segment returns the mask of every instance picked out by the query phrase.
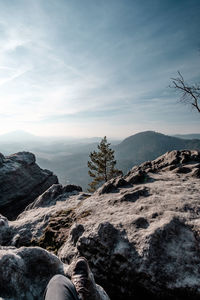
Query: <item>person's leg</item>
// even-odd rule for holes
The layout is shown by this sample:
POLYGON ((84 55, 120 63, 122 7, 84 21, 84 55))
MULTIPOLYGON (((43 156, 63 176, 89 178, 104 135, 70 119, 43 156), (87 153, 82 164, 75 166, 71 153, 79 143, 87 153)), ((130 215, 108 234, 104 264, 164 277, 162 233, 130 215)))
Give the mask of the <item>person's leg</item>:
POLYGON ((75 288, 71 280, 66 277, 62 275, 55 275, 49 282, 46 289, 44 299, 47 300, 80 300, 77 293, 75 288))

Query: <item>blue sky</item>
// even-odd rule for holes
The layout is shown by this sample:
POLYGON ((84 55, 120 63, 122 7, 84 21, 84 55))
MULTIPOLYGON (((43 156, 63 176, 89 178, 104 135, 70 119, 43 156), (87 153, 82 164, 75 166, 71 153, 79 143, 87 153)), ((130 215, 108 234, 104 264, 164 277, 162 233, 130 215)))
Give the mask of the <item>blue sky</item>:
POLYGON ((137 132, 148 130, 153 130, 167 134, 178 133, 200 133, 200 116, 198 112, 178 102, 179 95, 168 87, 171 82, 170 78, 176 77, 178 69, 183 74, 185 79, 190 82, 200 82, 200 21, 199 17, 200 5, 200 0, 38 0, 14 0, 10 1, 0 0, 0 99, 1 103, 0 117, 0 134, 20 129, 39 135, 93 136, 126 137, 137 132))

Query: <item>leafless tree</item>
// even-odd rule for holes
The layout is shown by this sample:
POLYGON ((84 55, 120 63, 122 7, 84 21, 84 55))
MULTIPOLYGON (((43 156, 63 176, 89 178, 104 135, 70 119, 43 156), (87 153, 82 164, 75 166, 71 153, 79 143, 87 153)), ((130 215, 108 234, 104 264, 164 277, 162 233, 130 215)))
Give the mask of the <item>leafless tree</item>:
POLYGON ((200 84, 195 84, 191 85, 185 82, 185 81, 181 73, 179 71, 178 73, 178 77, 176 78, 172 78, 173 87, 172 85, 172 87, 179 91, 181 94, 181 99, 180 97, 181 102, 188 103, 192 105, 200 114, 200 84))

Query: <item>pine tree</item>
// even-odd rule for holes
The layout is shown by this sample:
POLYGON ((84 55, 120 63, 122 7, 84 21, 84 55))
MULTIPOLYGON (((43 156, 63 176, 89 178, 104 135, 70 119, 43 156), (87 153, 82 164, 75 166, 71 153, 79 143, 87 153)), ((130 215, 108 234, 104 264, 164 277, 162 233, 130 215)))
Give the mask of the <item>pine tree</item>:
POLYGON ((107 140, 106 135, 102 140, 98 146, 98 151, 94 151, 90 153, 89 158, 90 156, 90 161, 88 161, 88 166, 90 170, 88 171, 89 175, 93 178, 93 180, 89 185, 88 191, 90 192, 94 192, 100 185, 106 182, 112 178, 118 176, 122 174, 122 171, 119 170, 115 168, 116 162, 114 155, 114 151, 110 147, 110 143, 107 142, 107 140))

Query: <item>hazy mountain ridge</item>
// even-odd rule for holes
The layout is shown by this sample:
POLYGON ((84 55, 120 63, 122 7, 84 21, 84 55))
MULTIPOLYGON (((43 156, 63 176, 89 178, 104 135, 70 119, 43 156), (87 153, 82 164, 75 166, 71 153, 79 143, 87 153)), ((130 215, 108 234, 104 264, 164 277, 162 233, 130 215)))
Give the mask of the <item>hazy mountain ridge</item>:
MULTIPOLYGON (((89 158, 89 153, 97 148, 100 138, 72 139, 66 138, 66 141, 62 138, 54 140, 51 138, 36 140, 36 135, 32 141, 31 138, 33 136, 23 132, 23 137, 28 137, 28 140, 24 139, 20 142, 20 136, 12 141, 12 136, 16 137, 16 133, 9 135, 10 139, 5 140, 0 138, 0 152, 7 155, 21 151, 28 151, 33 152, 36 156, 37 163, 43 168, 51 170, 58 176, 59 180, 62 184, 66 184, 70 183, 82 186, 85 191, 90 180, 88 172, 87 162, 89 158)), ((188 139, 188 140, 151 131, 144 131, 130 136, 120 142, 107 139, 115 151, 115 155, 117 162, 117 167, 125 173, 130 170, 134 166, 148 160, 152 160, 168 151, 186 149, 200 149, 200 140, 196 139, 194 140, 188 139)))
POLYGON ((136 165, 148 160, 152 160, 168 151, 174 150, 191 149, 200 149, 200 140, 187 140, 178 138, 171 136, 166 135, 152 131, 146 131, 144 132, 138 133, 129 137, 124 140, 118 145, 114 147, 119 168, 126 172, 131 168, 131 165, 136 165))
POLYGON ((173 136, 176 137, 184 139, 200 139, 200 134, 178 134, 173 136))

